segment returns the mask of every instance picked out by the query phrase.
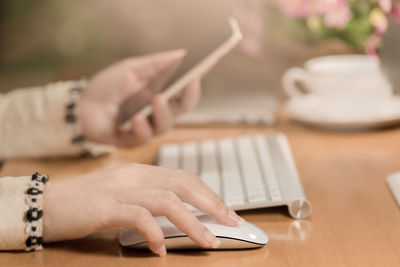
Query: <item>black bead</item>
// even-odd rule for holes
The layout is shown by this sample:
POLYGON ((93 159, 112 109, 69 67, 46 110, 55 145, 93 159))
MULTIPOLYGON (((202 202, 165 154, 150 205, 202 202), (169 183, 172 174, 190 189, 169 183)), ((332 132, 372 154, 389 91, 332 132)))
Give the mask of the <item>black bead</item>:
POLYGON ((73 110, 76 106, 76 103, 74 102, 70 102, 72 103, 67 104, 66 108, 69 110, 73 110))
POLYGON ((36 231, 37 227, 36 229, 36 226, 33 226, 31 227, 32 231, 36 231))
POLYGON ((75 144, 82 143, 85 139, 83 135, 78 135, 72 138, 72 143, 75 144))
POLYGON ((49 181, 49 179, 47 175, 43 175, 41 179, 41 182, 45 184, 49 181))
POLYGON ((91 156, 91 152, 90 151, 86 149, 82 149, 80 152, 80 157, 85 158, 89 157, 91 156))
POLYGON ((72 93, 73 92, 81 92, 82 90, 82 88, 78 86, 77 86, 75 87, 74 87, 70 89, 72 93))
POLYGON ((37 172, 35 172, 32 176, 31 180, 33 181, 38 180, 39 173, 37 172))
POLYGON ((69 123, 75 123, 76 121, 76 116, 73 114, 67 114, 65 117, 66 122, 69 123))
POLYGON ((29 237, 28 237, 25 244, 26 244, 26 247, 29 247, 37 245, 42 245, 43 241, 43 238, 41 237, 31 236, 29 237))
POLYGON ((36 209, 38 208, 32 208, 28 210, 26 215, 26 219, 30 222, 39 220, 43 215, 43 211, 41 210, 36 209))
POLYGON ((42 193, 42 191, 36 188, 31 187, 31 189, 30 187, 27 191, 27 194, 32 195, 38 195, 42 193))
POLYGON ((35 172, 32 176, 31 180, 34 181, 42 182, 43 183, 47 183, 48 181, 48 177, 45 175, 40 175, 39 173, 35 172))

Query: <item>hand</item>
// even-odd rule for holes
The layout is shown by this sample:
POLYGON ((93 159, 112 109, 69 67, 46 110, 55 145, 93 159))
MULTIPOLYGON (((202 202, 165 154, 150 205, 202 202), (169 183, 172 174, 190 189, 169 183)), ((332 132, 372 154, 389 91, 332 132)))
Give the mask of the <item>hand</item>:
POLYGON ((85 175, 46 186, 43 196, 43 236, 45 242, 74 239, 84 237, 100 229, 111 227, 135 228, 147 242, 151 251, 162 256, 166 253, 163 234, 158 224, 153 216, 165 216, 196 243, 205 248, 216 247, 218 243, 215 237, 188 209, 182 202, 186 202, 212 216, 221 223, 231 226, 236 226, 243 220, 234 211, 227 207, 219 197, 198 177, 194 174, 186 171, 145 165, 133 164, 85 175))
MULTIPOLYGON (((169 101, 161 94, 155 96, 152 101, 153 114, 151 124, 147 117, 135 116, 132 120, 132 131, 128 132, 122 132, 118 131, 117 120, 119 113, 120 104, 128 97, 144 88, 158 77, 164 75, 167 69, 175 69, 180 63, 185 54, 184 50, 178 50, 134 58, 129 58, 116 63, 101 71, 91 79, 81 96, 79 107, 79 118, 84 135, 87 140, 99 143, 121 146, 134 146, 142 144, 149 140, 155 135, 159 135, 165 133, 172 125, 175 117, 187 112, 194 108, 200 97, 200 80, 196 79, 185 88, 183 89, 182 93, 169 101)), ((164 84, 158 84, 158 86, 164 86, 164 84)))

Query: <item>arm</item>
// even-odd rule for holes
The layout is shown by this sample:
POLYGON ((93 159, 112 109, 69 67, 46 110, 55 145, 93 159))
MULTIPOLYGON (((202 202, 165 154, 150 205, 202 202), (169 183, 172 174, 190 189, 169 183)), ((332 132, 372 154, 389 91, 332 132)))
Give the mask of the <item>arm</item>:
POLYGON ((150 120, 139 115, 132 118, 131 122, 132 130, 127 132, 118 132, 116 122, 118 117, 120 104, 129 96, 149 86, 152 80, 161 75, 166 68, 170 68, 180 62, 184 54, 181 50, 154 54, 141 57, 127 58, 108 67, 96 74, 85 84, 78 82, 61 82, 48 85, 44 87, 36 87, 15 91, 0 97, 0 159, 20 157, 45 157, 88 153, 96 155, 111 151, 114 146, 132 147, 142 144, 150 140, 153 136, 163 134, 172 126, 174 118, 193 109, 200 97, 200 84, 198 78, 190 84, 177 96, 169 101, 163 94, 155 95, 152 101, 153 113, 150 120))
POLYGON ((242 219, 232 210, 226 206, 220 198, 195 174, 181 170, 136 164, 129 164, 56 182, 43 188, 48 178, 40 175, 15 178, 8 177, 0 179, 0 211, 7 216, 0 216, 0 250, 22 249, 31 250, 41 249, 41 243, 82 238, 91 234, 101 229, 113 227, 135 228, 148 243, 149 249, 161 256, 165 255, 164 237, 160 227, 153 216, 165 216, 199 245, 206 248, 217 247, 218 243, 215 237, 189 210, 184 204, 185 202, 212 216, 221 223, 231 226, 235 226, 241 223, 242 219))

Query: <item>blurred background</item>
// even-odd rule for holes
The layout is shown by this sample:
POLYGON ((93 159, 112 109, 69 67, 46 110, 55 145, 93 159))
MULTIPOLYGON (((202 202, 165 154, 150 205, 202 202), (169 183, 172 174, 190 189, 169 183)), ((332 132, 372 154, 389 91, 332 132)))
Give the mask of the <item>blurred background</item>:
POLYGON ((50 1, 11 0, 0 2, 0 91, 4 92, 19 87, 43 84, 56 80, 75 79, 85 76, 89 76, 98 70, 122 58, 174 48, 174 40, 183 36, 174 35, 174 26, 187 27, 189 37, 196 23, 212 28, 215 22, 233 13, 239 20, 245 35, 245 39, 240 48, 225 58, 204 82, 205 87, 220 84, 227 85, 241 83, 248 87, 260 87, 274 95, 280 95, 281 89, 280 79, 285 70, 296 65, 300 65, 308 58, 327 54, 366 53, 374 54, 379 45, 381 33, 385 31, 385 1, 371 0, 287 0, 283 1, 275 0, 171 0, 167 1, 151 0, 82 0, 78 2, 64 0, 50 1))

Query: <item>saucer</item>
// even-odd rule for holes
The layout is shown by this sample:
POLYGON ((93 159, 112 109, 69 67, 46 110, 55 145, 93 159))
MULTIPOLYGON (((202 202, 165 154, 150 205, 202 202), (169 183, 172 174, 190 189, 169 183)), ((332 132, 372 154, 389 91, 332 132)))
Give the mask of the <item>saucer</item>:
POLYGON ((364 96, 346 96, 348 97, 329 95, 317 95, 307 94, 309 95, 300 96, 292 98, 285 103, 288 114, 293 120, 317 127, 338 130, 357 130, 372 129, 400 125, 400 96, 378 96, 374 95, 364 96))

